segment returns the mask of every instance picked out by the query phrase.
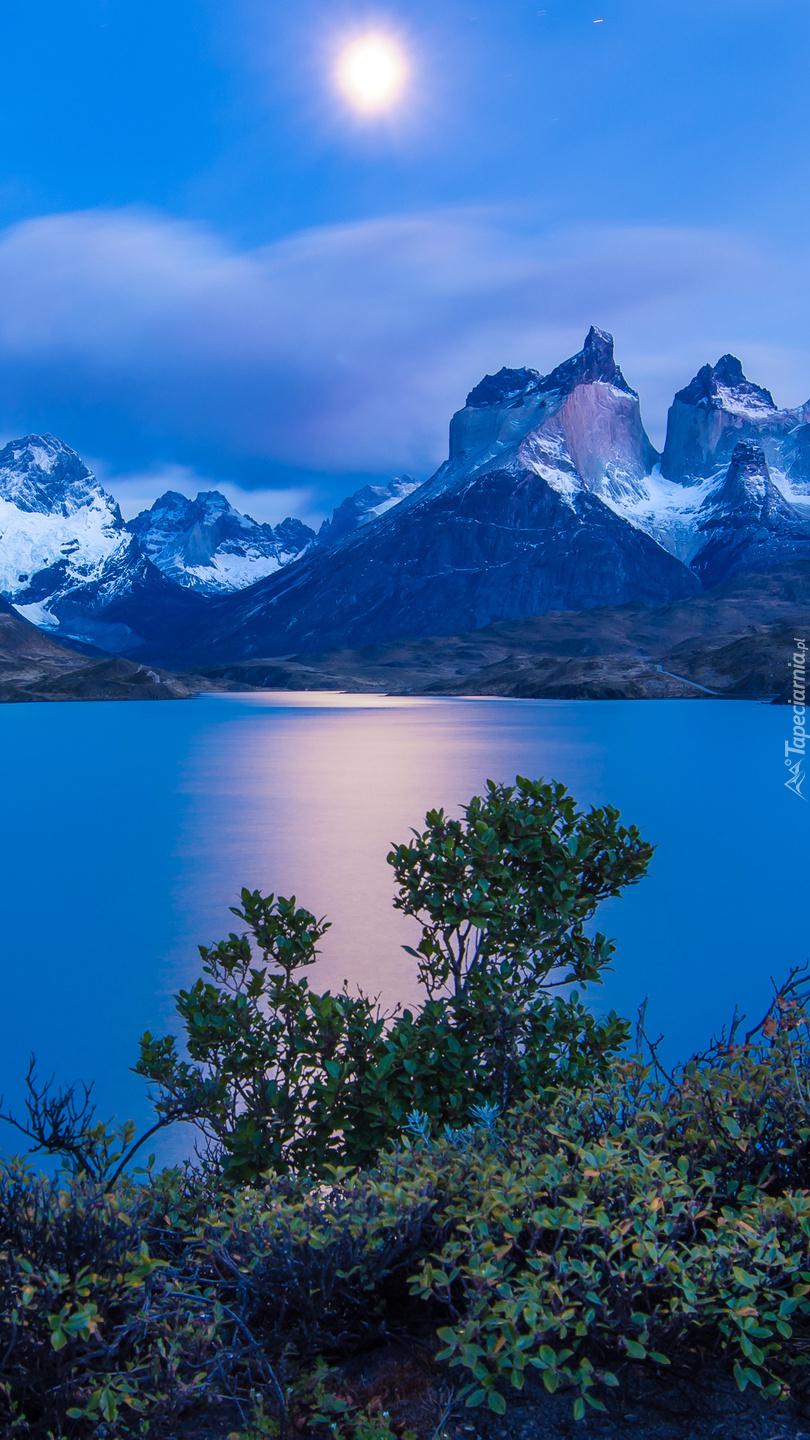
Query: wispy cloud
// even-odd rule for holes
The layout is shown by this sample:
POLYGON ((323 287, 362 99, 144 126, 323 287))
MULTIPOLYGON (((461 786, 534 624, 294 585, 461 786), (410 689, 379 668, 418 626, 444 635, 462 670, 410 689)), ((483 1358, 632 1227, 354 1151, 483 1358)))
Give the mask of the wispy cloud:
POLYGON ((309 230, 246 252, 199 226, 133 210, 69 213, 27 221, 0 233, 0 376, 15 417, 75 414, 86 447, 107 455, 114 467, 162 458, 204 469, 209 452, 220 475, 226 459, 236 482, 269 491, 276 483, 271 467, 325 472, 410 470, 425 474, 444 457, 448 417, 483 373, 507 364, 549 368, 578 347, 591 321, 614 330, 624 371, 641 392, 646 418, 659 439, 667 403, 698 365, 730 348, 757 362, 756 380, 775 385, 783 402, 797 402, 810 388, 810 352, 801 343, 805 322, 791 311, 796 281, 792 265, 764 257, 741 237, 700 229, 631 227, 548 232, 526 211, 468 208, 309 230))
POLYGON ((275 488, 246 488, 234 482, 202 474, 191 466, 175 464, 162 464, 135 471, 114 471, 105 459, 85 455, 85 461, 102 484, 117 500, 125 519, 130 519, 152 505, 159 496, 171 490, 193 499, 201 492, 216 490, 223 494, 238 511, 252 515, 253 519, 275 525, 289 516, 295 516, 316 528, 326 516, 328 511, 311 487, 275 488))

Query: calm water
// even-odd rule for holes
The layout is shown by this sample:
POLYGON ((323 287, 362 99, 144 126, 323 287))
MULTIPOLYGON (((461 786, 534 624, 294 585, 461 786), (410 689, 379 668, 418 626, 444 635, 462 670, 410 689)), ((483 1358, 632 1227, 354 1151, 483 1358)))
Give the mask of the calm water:
POLYGON ((31 1050, 62 1079, 95 1079, 101 1110, 146 1116, 142 1083, 128 1073, 141 1031, 173 1028, 171 993, 197 975, 196 943, 220 939, 234 923, 227 910, 243 884, 289 894, 333 921, 313 983, 335 987, 346 978, 390 1000, 416 998, 409 958, 399 948, 412 937, 407 921, 392 910, 388 843, 405 838, 432 804, 456 807, 491 778, 509 781, 518 773, 561 779, 582 803, 612 802, 658 846, 649 877, 602 911, 602 928, 619 940, 614 974, 595 1001, 630 1012, 649 993, 649 1025, 667 1033, 670 1054, 696 1047, 727 1019, 737 999, 754 1015, 769 994, 769 978, 809 955, 807 895, 810 807, 784 788, 783 755, 789 712, 781 707, 729 702, 565 702, 266 695, 208 697, 177 703, 90 703, 0 706, 2 821, 0 865, 4 983, 0 1039, 0 1087, 14 1099, 31 1050))

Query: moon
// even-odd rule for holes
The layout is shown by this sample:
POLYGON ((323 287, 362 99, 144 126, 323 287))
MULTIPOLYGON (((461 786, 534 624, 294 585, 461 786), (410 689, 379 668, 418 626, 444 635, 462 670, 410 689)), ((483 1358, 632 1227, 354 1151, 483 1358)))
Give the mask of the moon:
POLYGON ((368 113, 378 112, 390 108, 398 100, 407 78, 408 68, 405 56, 400 46, 392 39, 382 34, 367 34, 346 45, 338 59, 336 74, 338 86, 355 109, 368 113))

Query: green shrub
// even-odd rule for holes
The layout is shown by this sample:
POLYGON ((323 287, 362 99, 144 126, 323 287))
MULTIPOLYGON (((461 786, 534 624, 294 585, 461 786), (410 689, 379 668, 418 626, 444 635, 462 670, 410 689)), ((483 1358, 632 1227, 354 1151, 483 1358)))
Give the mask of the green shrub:
POLYGON ((148 1239, 178 1208, 186 1188, 178 1172, 166 1172, 147 1187, 122 1182, 112 1191, 81 1175, 63 1183, 37 1176, 13 1160, 0 1169, 0 1415, 11 1433, 64 1434, 64 1426, 81 1433, 105 1434, 105 1425, 130 1417, 137 1431, 138 1417, 147 1413, 157 1420, 198 1390, 197 1370, 211 1346, 196 1308, 178 1304, 165 1277, 165 1263, 150 1251, 148 1239))
MULTIPOLYGON (((779 1116, 799 1107, 810 1068, 810 1044, 797 1013, 757 1044, 716 1049, 666 1079, 637 1058, 625 1057, 585 1087, 551 1087, 499 1117, 492 1106, 478 1106, 468 1127, 435 1129, 426 1116, 412 1115, 405 1137, 381 1155, 375 1168, 335 1171, 328 1183, 290 1174, 223 1191, 214 1175, 167 1173, 137 1184, 120 1180, 112 1192, 75 1177, 56 1184, 8 1166, 0 1190, 0 1350, 7 1420, 34 1435, 136 1434, 147 1420, 156 1435, 186 1408, 236 1398, 269 1436, 286 1404, 314 1417, 320 1403, 306 1378, 324 1354, 333 1364, 397 1331, 433 1334, 465 1400, 503 1410, 505 1394, 535 1371, 548 1389, 568 1388, 578 1408, 604 1404, 605 1388, 620 1382, 627 1366, 725 1357, 739 1383, 779 1394, 799 1376, 810 1339, 810 1195, 791 1186, 807 1141, 788 1132, 772 1154, 779 1116)), ((365 1420, 338 1377, 323 1391, 346 1438, 364 1434, 365 1420)))
POLYGON ((519 779, 515 787, 488 784, 486 797, 472 799, 458 820, 432 810, 425 830, 388 855, 398 883, 397 908, 422 920, 422 939, 409 953, 417 960, 425 999, 420 1011, 382 1015, 366 995, 315 993, 303 972, 315 962, 326 924, 291 900, 245 891, 235 913, 249 929, 201 952, 206 977, 176 998, 190 1060, 181 1059, 174 1038, 143 1037, 137 1069, 155 1085, 158 1114, 196 1118, 231 1184, 255 1180, 267 1169, 324 1175, 332 1164, 370 1164, 417 1107, 437 1121, 462 1125, 482 1100, 504 1107, 558 1078, 588 1077, 603 1070, 627 1039, 627 1025, 614 1014, 596 1020, 569 986, 599 982, 614 949, 603 935, 584 932, 600 903, 643 876, 653 850, 608 807, 580 813, 563 786, 519 779))
POLYGON ((415 958, 425 998, 420 1011, 382 1015, 366 995, 315 993, 306 980, 326 925, 291 900, 244 891, 238 915, 248 931, 201 951, 205 976, 177 997, 189 1058, 171 1038, 143 1037, 138 1068, 154 1085, 158 1119, 145 1136, 97 1122, 89 1093, 29 1082, 28 1121, 15 1123, 37 1149, 61 1156, 65 1170, 49 1181, 13 1160, 0 1166, 0 1421, 10 1435, 75 1437, 172 1434, 185 1410, 206 1405, 236 1405, 245 1436, 284 1435, 289 1414, 348 1440, 383 1440, 394 1433, 383 1409, 370 1410, 340 1379, 340 1361, 397 1330, 431 1334, 466 1403, 504 1412, 506 1392, 535 1371, 549 1391, 568 1388, 578 1415, 598 1407, 629 1365, 665 1366, 676 1356, 725 1357, 740 1384, 780 1396, 793 1384, 810 1348, 810 1053, 802 972, 793 972, 759 1025, 738 1041, 737 1029, 671 1074, 624 1049, 629 1027, 615 1016, 594 1020, 570 986, 598 982, 613 950, 603 936, 584 933, 600 902, 643 875, 651 850, 609 807, 581 814, 562 787, 520 780, 471 801, 458 820, 430 811, 425 830, 389 855, 398 883, 397 906, 423 924, 415 958), (196 1121, 210 1147, 199 1163, 176 1171, 128 1173, 134 1156, 148 1135, 179 1117, 196 1121))
POLYGON ((599 1387, 617 1384, 617 1369, 631 1359, 661 1365, 685 1351, 727 1356, 742 1389, 749 1383, 782 1394, 786 1362, 800 1358, 792 1344, 794 1316, 807 1334, 810 1308, 810 1196, 802 1192, 773 1196, 753 1187, 739 1188, 737 1205, 730 1204, 722 1182, 722 1163, 715 1171, 706 1163, 704 1136, 697 1134, 690 1153, 663 1093, 647 1093, 638 1101, 617 1082, 558 1092, 548 1104, 530 1100, 510 1115, 496 1133, 419 1142, 401 1165, 412 1182, 441 1196, 432 1210, 435 1241, 412 1282, 415 1295, 443 1303, 456 1322, 439 1330, 443 1359, 468 1371, 467 1400, 503 1410, 502 1381, 521 1388, 527 1365, 539 1370, 549 1391, 563 1385, 579 1391, 576 1414, 587 1404, 600 1408, 599 1387))

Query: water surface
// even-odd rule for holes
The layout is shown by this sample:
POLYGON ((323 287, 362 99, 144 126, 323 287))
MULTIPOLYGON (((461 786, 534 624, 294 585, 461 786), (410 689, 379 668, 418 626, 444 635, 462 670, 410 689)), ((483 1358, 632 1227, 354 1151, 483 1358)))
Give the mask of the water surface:
POLYGON ((0 1088, 15 1098, 31 1050, 63 1079, 95 1079, 102 1110, 146 1116, 142 1083, 128 1073, 141 1031, 172 1029, 172 991, 198 974, 196 944, 221 938, 236 923, 228 911, 242 884, 288 894, 333 921, 314 985, 359 984, 388 1001, 417 999, 411 962, 400 948, 414 933, 391 905, 392 873, 384 861, 390 842, 405 839, 431 805, 455 808, 491 778, 511 782, 516 773, 562 779, 582 804, 611 802, 658 847, 648 878, 602 910, 602 927, 618 941, 615 971, 595 1003, 629 1012, 649 993, 649 1025, 667 1033, 670 1054, 701 1045, 740 1001, 753 1017, 767 1002, 771 979, 810 954, 806 901, 809 806, 784 788, 784 748, 789 712, 781 707, 720 701, 572 702, 263 694, 202 697, 189 702, 10 705, 0 708, 2 755, 1 921, 4 983, 0 1038, 0 1088))

